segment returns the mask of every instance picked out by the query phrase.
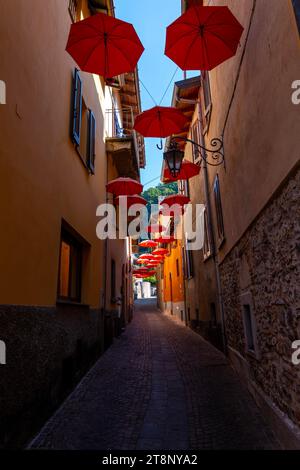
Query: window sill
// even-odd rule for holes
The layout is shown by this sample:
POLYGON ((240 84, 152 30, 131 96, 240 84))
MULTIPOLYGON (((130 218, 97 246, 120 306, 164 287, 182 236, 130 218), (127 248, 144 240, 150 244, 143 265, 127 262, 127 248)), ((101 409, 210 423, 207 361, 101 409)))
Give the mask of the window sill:
POLYGON ((73 306, 86 308, 90 308, 90 305, 79 302, 68 300, 66 300, 60 299, 56 301, 56 305, 61 306, 61 305, 66 306, 73 306))

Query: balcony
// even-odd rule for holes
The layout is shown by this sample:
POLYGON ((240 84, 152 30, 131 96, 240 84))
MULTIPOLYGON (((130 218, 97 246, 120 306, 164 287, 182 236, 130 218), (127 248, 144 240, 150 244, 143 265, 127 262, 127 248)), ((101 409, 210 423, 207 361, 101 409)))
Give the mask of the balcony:
POLYGON ((136 179, 139 177, 140 160, 140 153, 144 151, 144 145, 143 138, 137 135, 133 128, 134 122, 134 116, 132 108, 129 106, 125 106, 127 107, 110 109, 106 110, 106 117, 105 121, 106 125, 106 153, 111 156, 114 164, 116 166, 119 176, 130 177, 136 179))

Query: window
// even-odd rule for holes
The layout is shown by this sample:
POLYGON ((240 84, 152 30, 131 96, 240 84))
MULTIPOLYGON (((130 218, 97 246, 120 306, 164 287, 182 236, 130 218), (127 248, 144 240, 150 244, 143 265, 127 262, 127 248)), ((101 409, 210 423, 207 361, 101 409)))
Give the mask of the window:
POLYGON ((81 123, 82 111, 82 81, 78 70, 76 68, 75 70, 73 82, 73 102, 72 123, 72 127, 71 125, 72 132, 71 136, 74 143, 78 145, 80 144, 81 123))
POLYGON ((87 106, 82 95, 82 81, 78 70, 76 69, 74 74, 73 87, 73 95, 72 104, 73 102, 71 121, 71 138, 76 147, 77 152, 85 166, 87 167, 91 174, 94 174, 95 164, 95 148, 96 126, 96 122, 94 114, 87 106))
POLYGON ((300 31, 300 0, 292 0, 292 2, 294 9, 297 23, 299 31, 300 31))
POLYGON ((209 229, 208 218, 207 210, 205 207, 204 214, 204 237, 203 254, 204 260, 208 259, 211 255, 212 254, 211 249, 211 234, 209 229))
POLYGON ((213 327, 216 327, 217 325, 217 319, 216 306, 214 302, 210 304, 210 311, 211 323, 213 327))
POLYGON ((220 190, 219 178, 216 174, 213 190, 214 188, 214 192, 215 208, 216 212, 217 226, 219 242, 221 244, 223 241, 225 237, 224 228, 223 216, 221 199, 220 190))
POLYGON ((201 87, 200 91, 201 95, 201 110, 202 118, 203 134, 206 134, 208 132, 210 121, 212 106, 211 97, 211 93, 209 76, 208 72, 204 71, 206 72, 201 72, 201 87))
POLYGON ((259 358, 259 354, 257 340, 256 325, 255 318, 253 312, 253 307, 252 296, 250 292, 241 295, 241 299, 242 307, 242 314, 244 330, 245 334, 246 352, 256 356, 256 358, 259 358))
MULTIPOLYGON (((192 125, 191 130, 191 140, 203 146, 202 142, 203 138, 201 135, 200 121, 198 120, 192 125)), ((202 150, 196 147, 198 146, 192 145, 192 151, 193 159, 194 163, 198 161, 200 156, 200 151, 202 150)))
POLYGON ((112 259, 111 262, 111 302, 114 303, 116 299, 116 265, 115 260, 112 259))
POLYGON ((87 166, 93 175, 94 174, 95 164, 95 145, 96 125, 95 116, 91 110, 89 110, 88 117, 88 129, 87 150, 87 166))
POLYGON ((189 182, 188 180, 179 180, 179 194, 186 195, 184 196, 190 197, 190 193, 189 182))
POLYGON ((177 257, 176 262, 176 272, 178 278, 180 274, 179 265, 179 260, 177 257))
POLYGON ((183 252, 184 268, 185 279, 191 279, 193 276, 193 259, 191 250, 187 250, 184 248, 182 248, 183 252))
POLYGON ((243 304, 243 311, 245 330, 246 340, 247 350, 250 351, 254 352, 255 350, 254 339, 253 326, 252 324, 251 309, 249 304, 245 304, 244 306, 243 304))
POLYGON ((83 248, 82 244, 65 229, 63 228, 61 233, 60 256, 59 276, 58 295, 58 299, 63 300, 67 300, 77 302, 81 302, 81 281, 82 259, 83 248))

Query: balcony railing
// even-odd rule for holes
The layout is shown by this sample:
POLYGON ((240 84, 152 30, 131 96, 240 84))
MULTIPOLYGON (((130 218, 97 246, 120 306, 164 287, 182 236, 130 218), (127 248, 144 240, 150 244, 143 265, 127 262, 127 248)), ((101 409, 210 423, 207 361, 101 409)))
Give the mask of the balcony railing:
POLYGON ((132 138, 135 151, 136 158, 138 166, 140 165, 140 152, 143 149, 138 147, 140 147, 135 130, 133 129, 134 123, 134 116, 133 111, 131 106, 127 106, 129 107, 106 109, 106 114, 105 124, 106 138, 109 139, 125 139, 132 138))
POLYGON ((107 138, 126 138, 136 133, 133 128, 134 122, 134 117, 133 112, 131 107, 121 108, 123 109, 115 108, 106 110, 106 115, 105 124, 106 134, 107 138))

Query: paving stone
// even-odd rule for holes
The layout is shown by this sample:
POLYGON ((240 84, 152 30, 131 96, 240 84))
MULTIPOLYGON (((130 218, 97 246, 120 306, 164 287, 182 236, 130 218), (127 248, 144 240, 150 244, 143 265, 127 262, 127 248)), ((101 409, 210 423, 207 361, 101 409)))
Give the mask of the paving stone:
POLYGON ((173 319, 160 313, 150 301, 137 302, 133 321, 123 334, 99 360, 51 419, 46 424, 31 444, 31 448, 55 449, 144 450, 248 449, 274 449, 279 447, 272 434, 262 419, 256 405, 222 354, 206 342, 198 335, 173 319))

